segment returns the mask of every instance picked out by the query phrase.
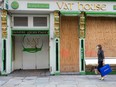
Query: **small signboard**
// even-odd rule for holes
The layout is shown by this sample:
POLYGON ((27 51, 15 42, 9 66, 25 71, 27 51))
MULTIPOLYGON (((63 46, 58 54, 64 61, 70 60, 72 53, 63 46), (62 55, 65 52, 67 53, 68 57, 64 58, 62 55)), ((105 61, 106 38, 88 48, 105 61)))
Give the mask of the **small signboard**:
POLYGON ((49 34, 49 31, 47 30, 13 30, 12 33, 14 35, 21 35, 23 34, 26 35, 24 34, 28 35, 26 34, 38 35, 38 34, 41 35, 49 34))
POLYGON ((41 3, 28 3, 27 6, 29 8, 36 8, 45 9, 49 9, 49 4, 41 3))

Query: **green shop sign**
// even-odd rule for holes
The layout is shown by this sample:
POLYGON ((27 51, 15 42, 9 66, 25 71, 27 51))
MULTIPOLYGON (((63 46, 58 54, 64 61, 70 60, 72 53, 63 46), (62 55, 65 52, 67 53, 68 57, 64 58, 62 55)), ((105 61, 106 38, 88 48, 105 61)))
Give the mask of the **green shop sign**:
POLYGON ((49 4, 41 3, 28 3, 27 6, 27 8, 34 8, 45 9, 49 9, 49 4))
POLYGON ((49 34, 49 31, 47 30, 13 30, 12 33, 14 35, 29 35, 27 34, 31 35, 29 34, 34 35, 44 35, 49 34))
POLYGON ((18 9, 19 7, 19 3, 17 1, 13 1, 11 4, 11 7, 14 9, 18 9))
POLYGON ((113 10, 116 10, 116 5, 114 5, 113 8, 113 10))

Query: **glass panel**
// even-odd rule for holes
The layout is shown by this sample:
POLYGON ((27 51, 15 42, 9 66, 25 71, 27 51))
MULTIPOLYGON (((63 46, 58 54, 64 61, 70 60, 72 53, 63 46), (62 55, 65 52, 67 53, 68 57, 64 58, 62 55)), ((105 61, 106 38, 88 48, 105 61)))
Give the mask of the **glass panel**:
POLYGON ((34 17, 33 20, 33 26, 45 26, 43 27, 47 26, 47 17, 34 17))
POLYGON ((28 17, 14 17, 14 26, 28 26, 28 17))

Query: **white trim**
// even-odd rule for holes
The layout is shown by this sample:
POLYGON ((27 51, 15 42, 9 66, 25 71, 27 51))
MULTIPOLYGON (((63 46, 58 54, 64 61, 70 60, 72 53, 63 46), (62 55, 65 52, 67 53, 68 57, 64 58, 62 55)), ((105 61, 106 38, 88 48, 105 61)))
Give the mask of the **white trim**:
MULTIPOLYGON (((97 59, 97 57, 85 57, 85 59, 97 59)), ((116 57, 105 57, 105 59, 116 59, 116 57)))
POLYGON ((8 28, 7 29, 7 33, 6 46, 6 72, 7 74, 11 72, 12 71, 11 68, 12 70, 11 63, 12 63, 11 60, 11 54, 12 56, 11 51, 11 34, 10 21, 10 17, 11 16, 7 15, 8 16, 7 20, 8 18, 7 22, 8 28))
MULTIPOLYGON (((86 65, 90 65, 88 64, 93 65, 99 64, 98 63, 98 59, 85 59, 86 65)), ((116 59, 104 59, 106 65, 107 64, 116 64, 116 59)))
MULTIPOLYGON (((113 5, 115 5, 115 1, 110 2, 106 1, 69 1, 61 0, 63 1, 59 0, 54 1, 52 0, 53 1, 48 0, 50 1, 46 0, 18 0, 19 6, 19 8, 15 10, 21 10, 20 11, 24 10, 23 11, 27 10, 32 11, 52 11, 56 10, 65 11, 81 11, 79 10, 83 11, 81 10, 86 11, 94 11, 98 12, 99 11, 104 12, 108 11, 107 12, 111 11, 109 12, 115 12, 115 10, 113 10, 113 5), (39 8, 40 9, 36 8, 28 8, 27 5, 29 3, 34 3, 38 4, 45 3, 49 4, 49 8, 45 9, 39 8), (87 9, 82 9, 82 4, 84 8, 85 8, 87 9), (104 10, 99 9, 101 8, 104 10), (99 8, 96 7, 98 6, 99 8)), ((8 6, 9 4, 9 10, 14 10, 11 6, 11 3, 15 0, 9 0, 8 6)))
POLYGON ((54 32, 54 14, 52 13, 50 13, 50 35, 49 40, 50 54, 50 73, 53 74, 55 73, 56 69, 56 65, 54 64, 56 64, 55 60, 56 62, 55 55, 55 45, 54 32))
MULTIPOLYGON (((29 27, 33 26, 33 16, 31 15, 29 16, 28 14, 28 27, 31 28, 29 27)), ((15 27, 14 26, 14 28, 15 28, 15 27)))

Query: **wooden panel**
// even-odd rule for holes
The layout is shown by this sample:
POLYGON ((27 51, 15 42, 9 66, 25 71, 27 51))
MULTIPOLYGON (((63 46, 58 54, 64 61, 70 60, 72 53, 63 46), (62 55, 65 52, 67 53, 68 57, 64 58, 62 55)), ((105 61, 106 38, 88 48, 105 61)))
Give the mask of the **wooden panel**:
POLYGON ((86 34, 86 38, 85 42, 86 46, 86 52, 85 50, 86 57, 95 57, 97 56, 96 53, 97 52, 96 47, 97 44, 101 44, 103 47, 104 53, 105 51, 105 56, 108 57, 116 57, 116 48, 115 50, 116 46, 116 37, 115 39, 116 35, 116 18, 109 18, 103 17, 105 18, 101 17, 103 18, 99 17, 91 17, 87 18, 87 23, 86 34))
POLYGON ((60 71, 63 72, 78 72, 79 70, 79 46, 78 31, 77 33, 78 29, 78 18, 76 17, 61 17, 61 22, 60 37, 60 71))

